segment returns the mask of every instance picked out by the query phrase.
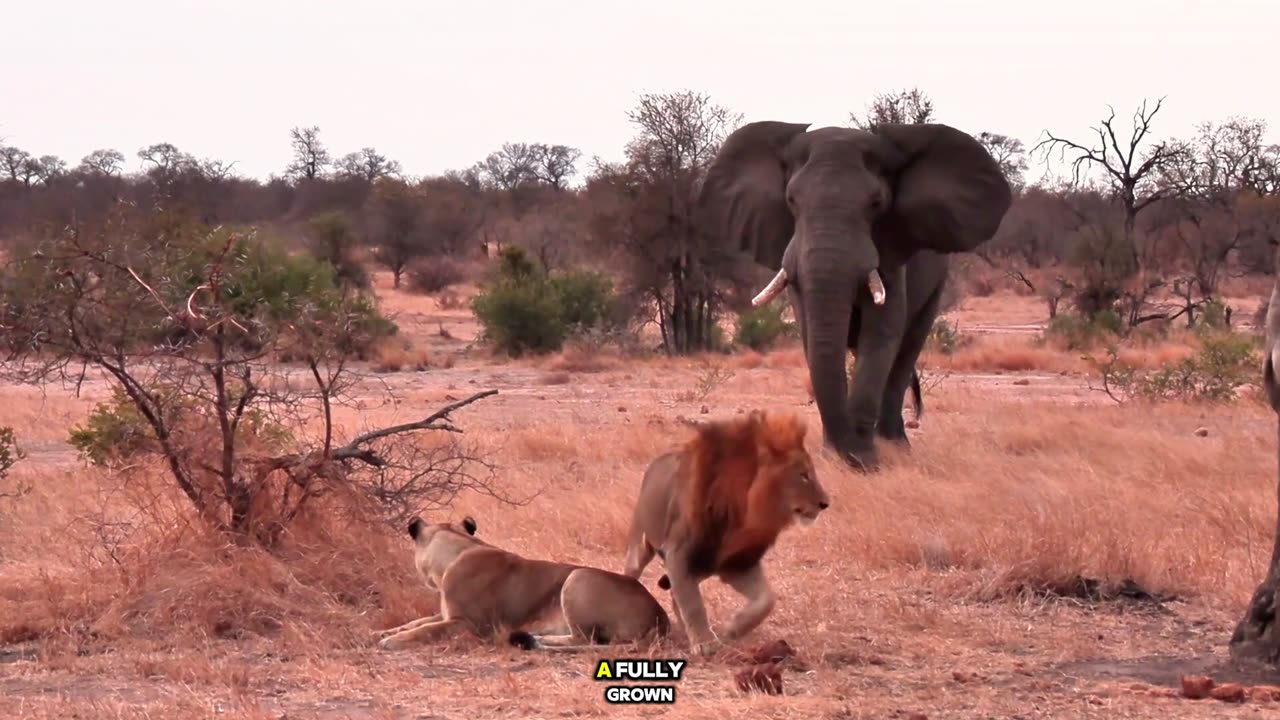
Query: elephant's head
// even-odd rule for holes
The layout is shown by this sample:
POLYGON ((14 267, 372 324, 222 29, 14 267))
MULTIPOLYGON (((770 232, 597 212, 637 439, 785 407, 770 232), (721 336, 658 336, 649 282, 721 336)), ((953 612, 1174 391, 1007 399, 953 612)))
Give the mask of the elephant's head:
MULTIPOLYGON (((849 417, 825 398, 842 397, 851 308, 866 303, 886 304, 885 281, 917 251, 928 249, 942 253, 970 251, 994 235, 1012 202, 1012 191, 998 164, 978 141, 966 133, 942 124, 882 124, 866 130, 831 127, 808 131, 808 124, 767 121, 747 124, 728 136, 708 171, 699 200, 705 229, 714 237, 714 247, 734 253, 747 252, 758 262, 781 271, 755 301, 764 303, 790 284, 800 306, 811 378, 828 440, 850 432, 849 417)), ((889 305, 905 303, 905 295, 888 287, 889 305)))
POLYGON ((705 217, 724 248, 748 252, 765 265, 780 269, 784 250, 794 237, 798 256, 822 255, 847 277, 869 278, 883 264, 896 267, 921 248, 946 253, 970 251, 994 235, 1012 202, 1012 191, 998 164, 977 140, 963 132, 942 124, 881 124, 868 131, 833 127, 806 132, 808 124, 762 121, 745 125, 727 137, 705 180, 700 200, 705 217))

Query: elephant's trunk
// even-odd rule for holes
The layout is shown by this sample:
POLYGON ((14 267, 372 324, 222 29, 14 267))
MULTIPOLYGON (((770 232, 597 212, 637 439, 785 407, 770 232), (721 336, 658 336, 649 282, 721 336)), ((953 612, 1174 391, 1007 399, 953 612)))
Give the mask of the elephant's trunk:
POLYGON ((875 269, 879 260, 868 237, 864 245, 851 243, 846 235, 830 242, 816 242, 808 245, 799 261, 803 279, 802 293, 806 330, 805 345, 811 383, 827 441, 839 449, 849 451, 853 430, 846 406, 848 346, 851 314, 855 296, 861 284, 859 278, 871 278, 872 292, 879 288, 879 298, 883 301, 883 286, 875 269), (872 249, 866 258, 850 251, 851 246, 872 249))

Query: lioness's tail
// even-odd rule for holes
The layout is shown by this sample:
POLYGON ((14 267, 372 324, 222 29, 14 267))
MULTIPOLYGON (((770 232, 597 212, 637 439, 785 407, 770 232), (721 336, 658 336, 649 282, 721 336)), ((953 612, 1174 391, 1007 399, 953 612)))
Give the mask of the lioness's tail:
POLYGON ((550 645, 540 642, 537 636, 522 630, 510 632, 508 640, 511 645, 527 651, 538 650, 549 652, 580 653, 587 650, 598 649, 602 645, 591 643, 572 645, 550 645))

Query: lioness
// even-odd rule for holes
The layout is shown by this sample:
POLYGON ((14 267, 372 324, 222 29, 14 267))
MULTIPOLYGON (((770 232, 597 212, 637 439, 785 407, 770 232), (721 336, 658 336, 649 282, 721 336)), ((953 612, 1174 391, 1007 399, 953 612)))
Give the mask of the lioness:
POLYGON ((439 587, 441 613, 417 620, 387 631, 379 646, 385 649, 398 649, 441 636, 465 625, 479 636, 491 636, 501 627, 513 629, 509 641, 526 649, 544 648, 569 650, 610 643, 635 643, 668 636, 671 625, 664 609, 638 580, 618 573, 578 565, 529 559, 474 538, 475 522, 467 518, 460 529, 449 523, 429 525, 415 518, 408 531, 415 544, 415 565, 426 581, 439 587), (560 630, 556 635, 534 636, 522 629, 543 619, 552 620, 560 630))
POLYGON ((677 618, 684 626, 697 654, 714 652, 720 641, 711 630, 699 586, 707 577, 717 576, 749 600, 719 637, 727 640, 739 638, 757 627, 772 611, 777 600, 764 575, 760 562, 782 531, 796 521, 810 525, 831 500, 818 479, 811 456, 804 447, 805 424, 795 415, 754 411, 743 418, 705 423, 687 444, 658 457, 646 468, 629 535, 624 574, 637 579, 656 553, 662 557, 667 573, 660 585, 670 587, 677 618))

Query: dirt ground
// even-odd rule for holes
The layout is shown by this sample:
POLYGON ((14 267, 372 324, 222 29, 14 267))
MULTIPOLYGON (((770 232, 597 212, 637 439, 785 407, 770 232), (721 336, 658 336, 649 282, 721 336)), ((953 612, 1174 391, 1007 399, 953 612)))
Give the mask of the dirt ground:
MULTIPOLYGON (((1227 666, 1226 642, 1265 566, 1276 514, 1276 416, 1250 397, 1225 406, 1116 404, 1095 389, 1077 354, 1041 349, 1033 343, 1046 319, 1043 304, 1006 294, 969 300, 950 317, 975 340, 954 357, 926 357, 925 412, 908 453, 886 450, 886 468, 872 477, 850 473, 821 450, 817 412, 806 391, 803 355, 795 346, 760 354, 636 360, 572 348, 548 358, 505 362, 472 345, 478 329, 464 308, 442 309, 436 300, 392 291, 379 276, 380 295, 411 344, 365 382, 369 403, 340 415, 344 432, 423 416, 445 403, 488 388, 500 393, 458 412, 454 419, 498 465, 503 488, 533 498, 514 508, 483 496, 463 495, 450 515, 474 514, 486 540, 528 555, 620 569, 631 504, 647 461, 688 434, 682 419, 725 417, 757 408, 793 409, 809 421, 809 444, 834 503, 812 528, 787 531, 764 563, 780 598, 776 611, 741 647, 784 637, 800 658, 784 671, 784 695, 742 694, 731 679, 740 666, 723 657, 690 661, 673 705, 610 706, 592 675, 598 659, 630 655, 608 649, 576 656, 536 654, 466 637, 413 650, 381 652, 373 634, 432 608, 433 596, 412 577, 408 537, 388 539, 392 552, 374 572, 411 598, 357 611, 314 611, 342 604, 302 588, 304 569, 169 556, 143 571, 83 560, 88 536, 78 524, 101 483, 66 443, 66 430, 108 393, 105 383, 90 380, 77 398, 60 389, 2 388, 0 424, 17 428, 29 455, 16 474, 36 487, 0 510, 0 713, 22 718, 549 718, 553 717, 884 718, 1135 718, 1280 717, 1280 705, 1257 693, 1241 704, 1182 699, 1175 690, 1182 674, 1207 674, 1222 682, 1280 686, 1280 674, 1247 673, 1227 666), (277 583, 260 632, 224 633, 192 604, 232 612, 260 571, 277 583), (1071 592, 1081 577, 1140 589, 1131 596, 1100 600, 1071 592), (187 571, 215 577, 184 585, 187 571), (131 623, 114 622, 123 603, 131 623)), ((713 579, 703 586, 713 621, 734 612, 740 599, 713 579)), ((656 561, 642 579, 668 609, 656 561)), ((685 658, 680 639, 652 654, 685 658)), ((337 568, 352 553, 314 560, 337 568)))

